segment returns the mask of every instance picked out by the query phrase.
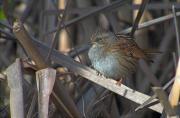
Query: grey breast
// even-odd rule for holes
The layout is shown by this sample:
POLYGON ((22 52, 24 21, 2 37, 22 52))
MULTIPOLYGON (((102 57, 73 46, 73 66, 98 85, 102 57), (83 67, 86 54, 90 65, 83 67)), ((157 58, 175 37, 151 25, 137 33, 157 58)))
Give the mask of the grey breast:
POLYGON ((121 66, 119 63, 118 58, 114 55, 106 53, 103 52, 103 48, 102 48, 96 44, 94 45, 90 48, 90 49, 88 53, 89 59, 90 59, 92 64, 94 68, 106 77, 112 78, 115 79, 120 79, 118 78, 126 76, 126 71, 128 70, 126 70, 122 67, 121 66))

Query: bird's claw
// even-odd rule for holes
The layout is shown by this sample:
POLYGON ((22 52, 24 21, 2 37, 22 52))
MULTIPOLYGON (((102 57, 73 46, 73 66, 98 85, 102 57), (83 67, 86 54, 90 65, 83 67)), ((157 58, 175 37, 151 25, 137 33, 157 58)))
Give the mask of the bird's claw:
POLYGON ((98 71, 96 71, 97 76, 103 77, 104 78, 108 78, 106 77, 101 73, 98 71))
POLYGON ((123 78, 122 80, 122 78, 118 80, 117 81, 116 85, 121 86, 123 78))
POLYGON ((97 76, 104 76, 98 71, 96 71, 97 76))

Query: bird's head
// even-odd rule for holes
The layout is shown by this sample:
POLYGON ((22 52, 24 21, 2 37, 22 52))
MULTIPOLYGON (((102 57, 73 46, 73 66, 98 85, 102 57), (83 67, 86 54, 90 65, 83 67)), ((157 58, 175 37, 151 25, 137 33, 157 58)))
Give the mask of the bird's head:
POLYGON ((114 41, 115 38, 113 37, 115 37, 113 33, 111 32, 106 32, 104 33, 100 33, 96 34, 98 33, 92 35, 91 39, 91 43, 94 44, 103 45, 107 43, 108 44, 114 41))

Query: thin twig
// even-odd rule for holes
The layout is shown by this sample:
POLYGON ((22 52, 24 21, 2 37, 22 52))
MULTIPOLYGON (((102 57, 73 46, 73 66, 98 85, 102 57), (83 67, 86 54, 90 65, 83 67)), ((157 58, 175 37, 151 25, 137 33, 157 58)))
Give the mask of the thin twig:
MULTIPOLYGON (((125 4, 126 3, 127 3, 131 0, 118 0, 116 1, 111 3, 111 4, 100 7, 91 11, 90 12, 78 17, 64 23, 66 25, 60 27, 62 28, 67 27, 80 21, 86 18, 90 18, 88 17, 93 16, 99 13, 109 11, 113 9, 117 8, 125 4)), ((54 29, 46 33, 45 35, 52 33, 58 30, 57 29, 57 28, 54 29)))
POLYGON ((178 58, 180 55, 180 40, 179 33, 178 24, 176 12, 174 4, 172 7, 173 16, 175 29, 176 35, 176 40, 177 52, 178 58))
MULTIPOLYGON (((160 17, 146 22, 140 24, 138 28, 139 29, 143 29, 148 27, 162 22, 165 21, 169 20, 173 18, 173 14, 171 12, 171 14, 160 17)), ((132 28, 133 27, 130 27, 126 29, 119 32, 121 34, 126 34, 131 32, 132 28)), ((179 16, 180 16, 180 12, 176 12, 176 15, 179 16)))
POLYGON ((35 0, 26 1, 28 2, 26 5, 26 7, 22 14, 22 15, 20 19, 23 24, 27 18, 27 17, 31 16, 29 15, 31 11, 34 7, 34 5, 37 5, 34 3, 38 2, 35 0))
POLYGON ((51 55, 53 49, 56 43, 56 41, 58 37, 58 33, 57 32, 62 28, 65 17, 67 14, 67 10, 70 3, 70 0, 68 0, 66 4, 65 10, 63 11, 61 19, 58 23, 58 25, 56 33, 53 35, 55 35, 53 39, 52 40, 51 46, 50 47, 50 51, 49 49, 48 54, 46 58, 46 61, 47 63, 51 55))
POLYGON ((85 108, 85 104, 83 95, 82 94, 82 98, 83 110, 83 114, 85 118, 88 118, 86 117, 85 108))
POLYGON ((174 52, 172 53, 173 57, 173 61, 174 65, 174 70, 176 70, 177 66, 177 62, 176 53, 174 52))
POLYGON ((0 21, 0 25, 1 25, 9 29, 10 31, 12 29, 12 25, 11 27, 7 22, 3 21, 0 21))
POLYGON ((0 32, 4 34, 13 39, 15 39, 14 35, 11 33, 4 30, 0 28, 0 32))
MULTIPOLYGON (((172 5, 174 5, 177 7, 175 8, 180 8, 180 3, 174 2, 163 3, 161 2, 155 2, 153 3, 148 3, 146 7, 146 10, 157 10, 172 9, 172 5)), ((95 9, 100 8, 100 6, 88 6, 90 7, 82 8, 69 8, 68 13, 71 15, 80 15, 87 12, 91 11, 95 9)), ((43 11, 43 15, 57 15, 62 13, 63 11, 63 9, 59 9, 57 10, 53 9, 50 9, 43 11)), ((138 10, 141 4, 134 4, 126 6, 130 9, 134 10, 138 10)), ((111 9, 109 10, 113 12, 119 9, 115 8, 113 9, 111 9)), ((128 22, 121 19, 123 22, 127 22, 128 24, 128 22)))
MULTIPOLYGON (((169 1, 168 3, 160 2, 156 2, 152 3, 154 2, 148 4, 146 8, 148 10, 156 10, 167 9, 165 10, 170 9, 172 8, 172 5, 174 5, 178 8, 180 8, 180 3, 176 2, 171 2, 169 1)), ((133 4, 131 8, 134 9, 138 9, 140 5, 138 4, 133 4)))
POLYGON ((35 89, 34 91, 31 103, 27 114, 26 118, 32 118, 33 114, 33 112, 35 109, 35 107, 37 103, 37 93, 35 89))
POLYGON ((139 23, 144 11, 147 4, 148 4, 149 0, 143 0, 142 4, 140 6, 137 16, 133 25, 132 28, 130 36, 133 37, 134 37, 134 34, 136 30, 138 27, 139 23))

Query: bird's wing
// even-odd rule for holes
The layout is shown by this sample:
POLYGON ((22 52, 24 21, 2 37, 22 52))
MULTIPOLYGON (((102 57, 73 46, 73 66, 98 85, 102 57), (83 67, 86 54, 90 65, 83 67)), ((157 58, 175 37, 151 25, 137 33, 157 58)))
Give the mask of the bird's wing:
POLYGON ((115 41, 111 46, 113 47, 109 49, 111 49, 111 52, 118 52, 118 51, 122 53, 126 56, 128 56, 132 57, 136 59, 142 59, 140 58, 145 59, 146 57, 146 56, 142 49, 140 48, 139 47, 133 39, 129 39, 130 37, 125 36, 117 35, 117 41, 115 41))

